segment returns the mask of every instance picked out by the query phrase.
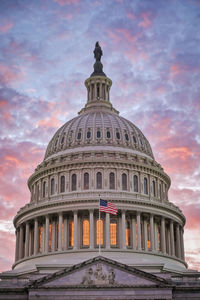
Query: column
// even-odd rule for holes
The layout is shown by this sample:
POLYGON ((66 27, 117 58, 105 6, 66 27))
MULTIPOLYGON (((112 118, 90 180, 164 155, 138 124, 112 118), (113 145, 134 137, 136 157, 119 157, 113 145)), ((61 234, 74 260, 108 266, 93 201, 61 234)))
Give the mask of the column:
POLYGON ((62 230, 63 218, 63 214, 61 213, 59 213, 59 227, 58 232, 59 230, 58 235, 58 251, 62 251, 62 230))
POLYGON ((73 249, 76 250, 77 250, 77 235, 78 221, 77 211, 74 211, 74 245, 73 249))
POLYGON ((65 215, 64 222, 64 250, 67 250, 68 240, 67 241, 68 231, 68 227, 67 229, 68 222, 66 221, 68 221, 66 216, 65 215))
POLYGON ((15 260, 16 262, 19 258, 19 231, 17 227, 16 229, 16 233, 15 231, 16 235, 16 241, 15 256, 15 260))
POLYGON ((145 218, 144 223, 144 247, 145 251, 148 251, 148 242, 147 227, 147 221, 145 218))
POLYGON ((137 247, 140 252, 141 250, 141 213, 139 212, 137 212, 137 246, 139 247, 137 247))
POLYGON ((55 219, 53 219, 52 224, 52 252, 55 252, 56 246, 56 223, 55 219))
POLYGON ((34 255, 37 255, 38 253, 38 240, 39 234, 38 229, 39 231, 38 226, 38 219, 36 218, 34 222, 34 255))
POLYGON ((180 230, 180 235, 181 249, 181 257, 184 261, 185 260, 184 247, 184 242, 183 235, 184 231, 183 233, 183 227, 181 227, 180 230))
POLYGON ((132 219, 132 237, 133 249, 136 250, 136 221, 134 216, 132 219))
POLYGON ((94 217, 93 213, 94 215, 94 210, 90 210, 89 214, 90 213, 89 217, 90 231, 89 238, 90 236, 90 249, 93 249, 94 247, 94 217))
POLYGON ((25 257, 28 257, 29 255, 29 245, 30 233, 30 229, 29 222, 26 222, 26 228, 25 243, 25 257))
POLYGON ((171 255, 174 256, 175 255, 175 251, 174 238, 174 225, 173 220, 170 220, 170 239, 171 251, 171 255))
POLYGON ((150 239, 151 247, 151 251, 154 251, 155 250, 155 246, 154 233, 154 217, 151 213, 150 218, 150 239))
POLYGON ((110 214, 108 213, 106 213, 106 249, 109 249, 110 247, 110 214))
POLYGON ((161 250, 165 255, 166 253, 166 245, 165 230, 165 219, 163 216, 161 219, 161 250))
POLYGON ((122 224, 121 222, 122 226, 122 231, 121 229, 122 235, 122 248, 125 249, 126 249, 126 225, 125 214, 125 210, 122 210, 122 224))
POLYGON ((46 215, 45 226, 45 253, 48 253, 49 251, 49 215, 46 215))
POLYGON ((180 228, 179 224, 177 224, 176 229, 176 242, 177 256, 179 258, 181 258, 181 252, 180 237, 180 229, 178 228, 180 228))

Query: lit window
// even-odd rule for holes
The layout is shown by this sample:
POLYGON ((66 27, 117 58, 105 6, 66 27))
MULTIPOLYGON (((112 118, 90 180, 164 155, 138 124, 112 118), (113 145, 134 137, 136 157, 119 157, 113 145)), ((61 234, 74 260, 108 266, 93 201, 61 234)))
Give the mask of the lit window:
POLYGON ((148 194, 148 182, 146 176, 144 179, 144 194, 148 194))
POLYGON ((84 190, 88 190, 89 188, 89 174, 88 173, 84 173, 84 190))
POLYGON ((127 220, 126 223, 126 246, 129 247, 131 246, 131 242, 130 231, 130 221, 127 220))
POLYGON ((110 131, 107 131, 107 137, 109 140, 111 136, 110 131))
POLYGON ((103 245, 103 220, 97 220, 96 223, 96 244, 99 245, 99 221, 100 223, 100 245, 103 245))
POLYGON ((42 248, 43 244, 43 237, 44 233, 43 230, 43 226, 41 226, 43 225, 39 226, 39 239, 38 252, 41 253, 43 249, 42 250, 43 246, 42 248))
POLYGON ((101 137, 101 133, 98 129, 97 134, 97 138, 100 138, 101 137))
POLYGON ((71 220, 69 223, 69 247, 73 247, 74 243, 74 222, 71 220))
POLYGON ((154 198, 156 196, 155 183, 154 179, 152 182, 152 191, 154 198))
POLYGON ((83 246, 89 246, 89 222, 86 218, 84 221, 83 219, 83 226, 82 230, 83 236, 82 235, 83 246))
POLYGON ((60 191, 61 193, 65 192, 65 176, 61 176, 60 187, 60 191))
POLYGON ((43 198, 45 198, 46 185, 46 181, 44 181, 43 184, 43 198))
POLYGON ((134 192, 138 192, 138 176, 136 175, 134 175, 134 192))
POLYGON ((112 171, 109 175, 110 189, 115 189, 115 175, 112 171))
POLYGON ((75 191, 76 189, 77 182, 77 178, 76 174, 73 174, 72 177, 72 191, 75 191))
POLYGON ((55 180, 53 177, 51 180, 51 194, 52 196, 55 192, 55 180))
POLYGON ((127 190, 127 176, 124 172, 122 175, 122 190, 127 190))
POLYGON ((118 132, 116 132, 116 137, 119 141, 120 137, 120 133, 118 132))
POLYGON ((49 249, 51 252, 52 248, 52 224, 49 224, 49 249))
POLYGON ((102 173, 100 172, 99 171, 96 175, 96 183, 97 189, 102 189, 102 173))
POLYGON ((111 218, 110 225, 110 245, 112 246, 116 246, 117 244, 117 221, 112 219, 111 218))

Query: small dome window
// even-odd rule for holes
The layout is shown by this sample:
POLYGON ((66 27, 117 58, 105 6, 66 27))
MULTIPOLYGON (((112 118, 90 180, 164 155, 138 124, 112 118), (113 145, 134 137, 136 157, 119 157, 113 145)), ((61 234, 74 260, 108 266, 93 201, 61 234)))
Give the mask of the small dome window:
POLYGON ((116 137, 119 141, 120 137, 120 133, 118 132, 116 132, 116 137))
POLYGON ((87 139, 90 139, 91 137, 91 132, 89 130, 87 133, 87 139))
POLYGON ((129 141, 129 137, 127 133, 125 133, 125 137, 126 141, 129 141))
POLYGON ((97 138, 101 138, 101 133, 98 129, 97 134, 97 138))
POLYGON ((81 138, 81 132, 79 130, 77 137, 78 140, 82 139, 81 138))
POLYGON ((140 142, 141 146, 143 146, 143 142, 141 138, 140 137, 140 142))
POLYGON ((137 143, 136 137, 133 135, 133 139, 134 143, 137 143))
POLYGON ((61 140, 61 144, 65 143, 64 142, 64 137, 65 139, 64 135, 61 140))
POLYGON ((111 135, 110 131, 107 131, 107 138, 110 139, 111 135))

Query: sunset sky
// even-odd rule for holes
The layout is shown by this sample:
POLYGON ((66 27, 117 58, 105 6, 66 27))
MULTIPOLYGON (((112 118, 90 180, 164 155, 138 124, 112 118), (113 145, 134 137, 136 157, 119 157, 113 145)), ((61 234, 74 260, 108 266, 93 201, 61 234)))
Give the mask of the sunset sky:
POLYGON ((59 127, 74 116, 85 104, 87 95, 84 80, 92 74, 94 61, 93 54, 95 42, 98 40, 103 50, 102 60, 105 74, 112 79, 111 101, 115 108, 120 111, 120 115, 130 120, 141 129, 150 142, 156 159, 170 177, 172 182, 168 199, 181 208, 187 220, 184 237, 185 241, 186 259, 190 268, 200 269, 200 98, 200 0, 96 0, 0 0, 0 207, 0 271, 9 270, 14 261, 15 239, 15 232, 12 221, 18 210, 30 200, 27 180, 37 166, 43 159, 48 142, 59 127))

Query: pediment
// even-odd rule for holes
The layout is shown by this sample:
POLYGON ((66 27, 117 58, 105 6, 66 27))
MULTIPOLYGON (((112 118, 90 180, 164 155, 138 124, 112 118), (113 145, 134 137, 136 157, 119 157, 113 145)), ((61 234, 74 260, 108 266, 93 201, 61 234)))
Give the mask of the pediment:
POLYGON ((51 288, 68 287, 92 287, 96 286, 100 287, 125 286, 153 287, 166 285, 168 283, 163 279, 159 278, 154 275, 150 274, 106 258, 100 256, 69 268, 44 277, 44 278, 37 280, 32 284, 32 287, 51 288))

